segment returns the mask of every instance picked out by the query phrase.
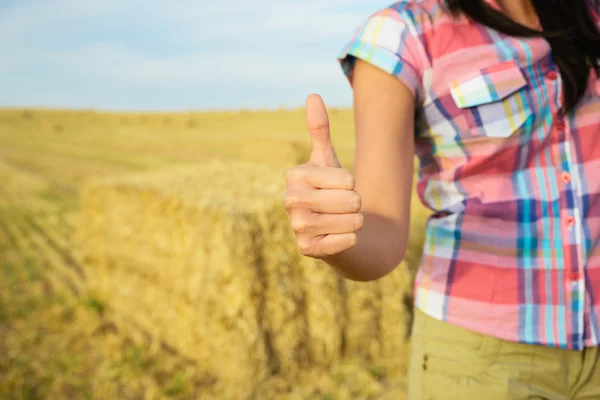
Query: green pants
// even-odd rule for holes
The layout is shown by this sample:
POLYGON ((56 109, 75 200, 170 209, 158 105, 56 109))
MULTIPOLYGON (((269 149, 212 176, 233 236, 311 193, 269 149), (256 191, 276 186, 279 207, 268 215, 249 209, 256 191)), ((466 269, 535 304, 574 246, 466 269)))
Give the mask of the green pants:
POLYGON ((600 400, 600 348, 596 347, 578 351, 510 342, 470 331, 430 317, 415 308, 408 379, 408 400, 519 400, 523 399, 548 400, 600 400))

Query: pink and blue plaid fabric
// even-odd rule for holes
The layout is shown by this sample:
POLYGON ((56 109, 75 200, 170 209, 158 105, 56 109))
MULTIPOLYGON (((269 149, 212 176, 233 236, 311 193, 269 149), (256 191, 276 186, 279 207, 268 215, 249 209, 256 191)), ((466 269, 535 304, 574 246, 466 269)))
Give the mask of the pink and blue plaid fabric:
MULTIPOLYGON (((415 306, 431 316, 482 333, 512 341, 573 349, 600 345, 600 79, 592 67, 587 93, 574 112, 566 113, 563 106, 563 78, 553 61, 549 42, 540 38, 527 39, 511 37, 462 17, 453 20, 439 0, 404 0, 373 13, 359 27, 338 58, 351 85, 355 58, 363 59, 401 80, 414 94, 416 109, 415 149, 420 160, 418 190, 421 201, 434 212, 426 225, 426 238, 419 271, 415 281, 415 306)), ((600 25, 600 11, 589 4, 594 17, 600 25)), ((487 0, 491 6, 498 7, 493 0, 487 0)))

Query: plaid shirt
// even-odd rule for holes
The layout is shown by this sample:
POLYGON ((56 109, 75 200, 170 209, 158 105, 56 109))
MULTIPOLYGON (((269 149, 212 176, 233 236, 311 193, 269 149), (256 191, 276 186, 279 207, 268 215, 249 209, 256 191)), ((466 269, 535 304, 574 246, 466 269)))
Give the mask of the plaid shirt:
MULTIPOLYGON (((563 78, 553 62, 549 43, 541 38, 514 38, 462 17, 455 20, 442 8, 440 0, 404 0, 368 16, 338 57, 344 72, 351 83, 355 58, 363 59, 401 80, 414 94, 417 109, 415 134, 416 150, 420 163, 417 188, 420 200, 434 212, 427 222, 425 242, 420 267, 415 280, 415 306, 431 316, 474 331, 512 341, 573 349, 600 345, 600 80, 593 68, 585 96, 574 112, 566 113, 563 107, 563 78)), ((592 9, 593 16, 600 25, 600 10, 592 9)), ((495 7, 493 0, 485 0, 495 7)))

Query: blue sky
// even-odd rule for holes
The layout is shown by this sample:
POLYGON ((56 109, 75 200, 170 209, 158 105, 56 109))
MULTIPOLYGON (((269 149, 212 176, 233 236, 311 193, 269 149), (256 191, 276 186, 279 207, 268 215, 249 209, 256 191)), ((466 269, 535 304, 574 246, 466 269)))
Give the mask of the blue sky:
POLYGON ((179 110, 285 108, 302 107, 307 94, 319 92, 329 106, 351 106, 351 90, 335 58, 360 23, 373 12, 393 2, 388 0, 257 0, 253 1, 191 0, 0 0, 0 106, 91 108, 107 110, 179 110))

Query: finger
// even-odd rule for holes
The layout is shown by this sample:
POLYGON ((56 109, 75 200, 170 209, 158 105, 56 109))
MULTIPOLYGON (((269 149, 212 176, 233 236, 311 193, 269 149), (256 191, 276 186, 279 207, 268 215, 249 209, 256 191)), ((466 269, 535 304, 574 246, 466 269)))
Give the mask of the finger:
POLYGON ((312 191, 306 205, 309 210, 316 213, 333 214, 342 214, 355 213, 361 210, 362 197, 355 191, 351 190, 334 190, 318 189, 312 191))
POLYGON ((353 190, 355 185, 355 177, 351 172, 345 169, 332 167, 318 167, 303 165, 304 166, 294 168, 286 172, 286 179, 288 186, 298 185, 308 185, 314 188, 323 189, 353 190))
POLYGON ((355 246, 357 242, 357 237, 356 233, 345 233, 343 234, 330 234, 317 238, 315 241, 313 252, 317 258, 322 258, 343 252, 348 250, 355 246))
POLYGON ((339 234, 356 232, 362 228, 364 223, 364 217, 362 213, 340 214, 318 214, 313 213, 306 215, 294 215, 291 222, 293 231, 298 235, 308 235, 312 237, 330 234, 339 234))
POLYGON ((329 167, 323 167, 319 168, 313 168, 307 176, 307 183, 314 188, 323 189, 353 190, 355 186, 355 177, 351 172, 343 168, 329 167))
POLYGON ((306 101, 306 119, 307 127, 311 137, 312 143, 312 150, 310 159, 315 165, 320 166, 339 167, 340 164, 331 142, 329 120, 325 105, 321 97, 317 94, 311 94, 306 101))

